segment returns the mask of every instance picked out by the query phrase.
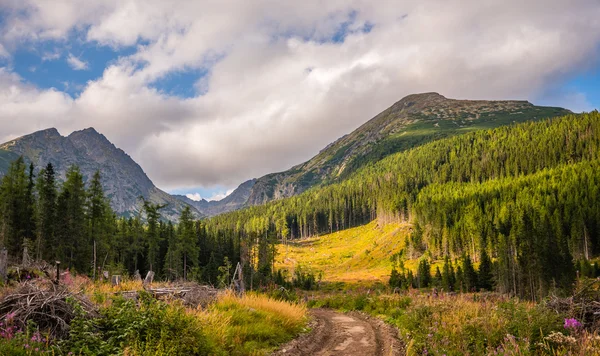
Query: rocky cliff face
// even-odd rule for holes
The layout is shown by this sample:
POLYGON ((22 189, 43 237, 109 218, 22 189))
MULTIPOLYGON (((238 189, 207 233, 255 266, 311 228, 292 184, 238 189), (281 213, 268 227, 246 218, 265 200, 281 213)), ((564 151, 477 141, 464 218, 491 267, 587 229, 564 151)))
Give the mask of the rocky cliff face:
MULTIPOLYGON (((69 166, 76 165, 80 168, 85 180, 89 180, 98 169, 101 173, 103 186, 113 208, 119 215, 132 216, 140 213, 142 207, 140 196, 154 203, 168 205, 160 211, 164 218, 176 220, 181 212, 187 204, 156 188, 138 164, 122 150, 116 147, 104 136, 92 128, 74 132, 67 137, 61 136, 56 129, 52 128, 30 134, 0 145, 0 174, 6 171, 2 162, 2 157, 6 157, 5 161, 10 161, 21 155, 36 166, 38 170, 50 163, 54 165, 58 180, 64 180, 69 166)), ((202 216, 197 210, 192 208, 197 217, 202 216)))
POLYGON ((258 179, 251 190, 247 205, 258 205, 270 201, 296 195, 315 185, 330 183, 345 178, 364 165, 381 159, 390 154, 408 149, 433 140, 470 131, 495 127, 530 120, 534 120, 566 114, 570 111, 560 108, 535 106, 526 101, 478 101, 449 99, 437 93, 412 94, 402 99, 351 133, 330 144, 312 159, 285 172, 270 174, 258 179))

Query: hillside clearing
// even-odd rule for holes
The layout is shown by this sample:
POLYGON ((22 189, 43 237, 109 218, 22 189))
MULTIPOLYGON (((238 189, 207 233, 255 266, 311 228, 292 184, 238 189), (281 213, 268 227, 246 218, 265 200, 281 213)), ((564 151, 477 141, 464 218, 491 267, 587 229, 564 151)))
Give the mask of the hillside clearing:
POLYGON ((276 268, 282 268, 292 272, 298 266, 308 267, 314 271, 321 271, 323 275, 323 280, 331 282, 387 282, 392 266, 392 261, 390 257, 402 250, 405 238, 411 232, 411 225, 407 223, 393 223, 382 226, 374 221, 366 225, 312 238, 277 246, 276 268))

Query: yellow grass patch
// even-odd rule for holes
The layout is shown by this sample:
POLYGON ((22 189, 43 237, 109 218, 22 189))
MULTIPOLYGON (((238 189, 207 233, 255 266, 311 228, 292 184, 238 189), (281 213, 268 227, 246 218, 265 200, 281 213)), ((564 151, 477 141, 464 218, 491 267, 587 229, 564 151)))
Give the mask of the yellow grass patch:
MULTIPOLYGON (((299 264, 323 272, 323 280, 349 282, 368 281, 373 282, 378 281, 387 282, 392 267, 391 256, 401 251, 404 246, 405 237, 410 233, 410 224, 404 223, 400 224, 396 223, 380 226, 375 221, 366 225, 292 243, 285 245, 278 245, 276 268, 288 269, 291 273, 299 264)), ((412 268, 410 264, 405 267, 412 268)))

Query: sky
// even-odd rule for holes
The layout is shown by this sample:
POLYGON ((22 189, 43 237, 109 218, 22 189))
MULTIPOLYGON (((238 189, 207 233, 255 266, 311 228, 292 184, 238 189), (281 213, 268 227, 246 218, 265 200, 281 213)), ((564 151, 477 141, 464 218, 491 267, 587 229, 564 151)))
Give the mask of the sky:
POLYGON ((600 2, 596 0, 476 0, 419 0, 415 1, 357 0, 304 1, 246 0, 215 1, 189 0, 0 0, 0 143, 43 128, 56 127, 63 135, 92 126, 135 159, 159 188, 178 194, 188 194, 195 198, 220 199, 245 180, 287 169, 312 157, 326 145, 354 129, 408 94, 433 91, 454 99, 526 99, 537 105, 562 106, 577 112, 600 108, 600 2))

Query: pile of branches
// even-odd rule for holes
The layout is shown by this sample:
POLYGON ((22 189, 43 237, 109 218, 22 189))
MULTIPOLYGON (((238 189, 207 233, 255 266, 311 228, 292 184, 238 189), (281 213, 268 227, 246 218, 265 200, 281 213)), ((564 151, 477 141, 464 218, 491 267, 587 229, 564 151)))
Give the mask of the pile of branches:
POLYGON ((562 298, 555 296, 551 296, 546 303, 546 306, 558 313, 577 319, 586 329, 594 331, 600 330, 600 279, 593 279, 580 286, 573 296, 566 298, 562 298))
MULTIPOLYGON (((200 306, 205 307, 217 298, 219 290, 210 286, 200 285, 196 283, 187 283, 179 286, 162 288, 145 288, 145 291, 158 299, 177 300, 181 300, 183 304, 189 307, 196 307, 200 306)), ((123 297, 137 300, 139 297, 139 291, 125 291, 123 292, 119 292, 123 297)))
POLYGON ((25 330, 29 321, 33 321, 38 328, 48 332, 52 338, 63 338, 68 336, 70 322, 77 316, 90 317, 97 317, 98 313, 94 305, 82 295, 73 293, 65 286, 52 283, 36 283, 29 282, 23 283, 0 299, 0 319, 21 329, 25 330), (75 305, 79 305, 81 313, 76 312, 75 305))

